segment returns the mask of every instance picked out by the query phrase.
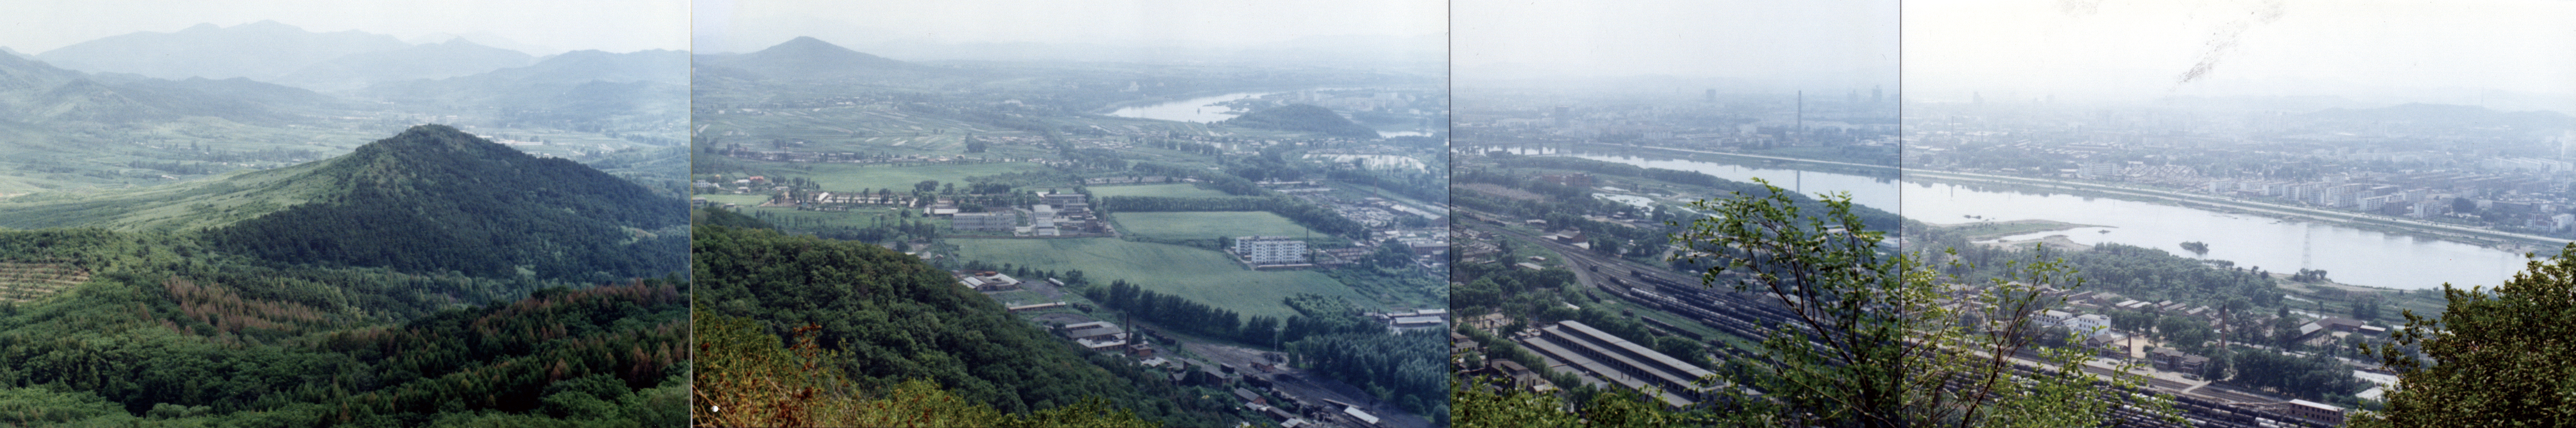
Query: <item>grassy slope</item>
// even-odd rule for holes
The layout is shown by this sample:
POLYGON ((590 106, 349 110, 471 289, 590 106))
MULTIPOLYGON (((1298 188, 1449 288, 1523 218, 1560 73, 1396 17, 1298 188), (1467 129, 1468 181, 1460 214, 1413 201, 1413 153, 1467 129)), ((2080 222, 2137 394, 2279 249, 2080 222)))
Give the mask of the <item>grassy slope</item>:
POLYGON ((1095 283, 1104 284, 1118 279, 1253 316, 1285 317, 1293 312, 1279 301, 1302 292, 1343 297, 1355 302, 1373 302, 1321 273, 1306 271, 1249 271, 1219 252, 1175 245, 1132 242, 1109 238, 1068 239, 954 239, 963 258, 1057 270, 1080 269, 1095 283))
POLYGON ((312 170, 316 163, 244 173, 227 178, 81 196, 53 198, 28 198, 0 204, 0 226, 22 228, 92 226, 131 231, 149 230, 164 231, 199 229, 224 225, 301 203, 325 183, 285 183, 284 179, 312 170))

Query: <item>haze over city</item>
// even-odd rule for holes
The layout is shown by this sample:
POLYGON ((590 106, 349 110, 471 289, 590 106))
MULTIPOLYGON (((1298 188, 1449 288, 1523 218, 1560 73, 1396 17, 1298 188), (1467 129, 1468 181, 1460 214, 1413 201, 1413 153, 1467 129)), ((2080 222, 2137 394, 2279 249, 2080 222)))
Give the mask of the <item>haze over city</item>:
POLYGON ((360 31, 391 35, 412 42, 440 42, 448 36, 463 36, 475 42, 540 55, 587 49, 620 52, 655 49, 686 49, 688 12, 683 1, 574 0, 532 3, 477 0, 343 2, 310 0, 256 2, 138 1, 85 2, 11 2, 1 6, 0 45, 30 55, 89 40, 136 32, 173 32, 201 24, 228 27, 269 20, 316 32, 360 31))
POLYGON ((2336 96, 2383 105, 2410 102, 2481 105, 2501 110, 2548 109, 2576 113, 2576 54, 2576 26, 2576 2, 2509 0, 2460 2, 2255 0, 2190 2, 2094 1, 1927 1, 1906 3, 1903 33, 1906 98, 1913 102, 1969 102, 1981 94, 1987 101, 2134 101, 2181 96, 2336 96))
POLYGON ((967 59, 978 60, 1109 61, 1120 62, 1210 60, 1366 62, 1378 61, 1437 62, 1446 39, 1447 7, 1440 1, 1306 1, 1293 8, 1245 1, 1184 1, 1150 0, 1019 4, 913 1, 870 2, 864 9, 839 2, 789 1, 742 2, 725 0, 696 2, 692 45, 699 54, 752 52, 797 37, 813 37, 888 58, 911 61, 967 59))

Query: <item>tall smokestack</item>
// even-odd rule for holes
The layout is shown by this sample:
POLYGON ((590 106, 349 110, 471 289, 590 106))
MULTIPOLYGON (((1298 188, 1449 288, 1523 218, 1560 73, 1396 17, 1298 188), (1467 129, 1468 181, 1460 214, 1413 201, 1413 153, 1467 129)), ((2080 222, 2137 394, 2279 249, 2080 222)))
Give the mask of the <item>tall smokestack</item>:
POLYGON ((1798 138, 1792 141, 1803 141, 1803 91, 1798 91, 1797 96, 1796 113, 1794 117, 1794 131, 1798 138))

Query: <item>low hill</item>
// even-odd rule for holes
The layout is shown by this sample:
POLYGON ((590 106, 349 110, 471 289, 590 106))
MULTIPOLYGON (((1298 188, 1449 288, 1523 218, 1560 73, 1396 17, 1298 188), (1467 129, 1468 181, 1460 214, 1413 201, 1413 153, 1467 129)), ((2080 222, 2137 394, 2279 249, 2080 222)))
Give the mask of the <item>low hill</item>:
POLYGON ((350 154, 283 171, 244 178, 266 190, 305 201, 209 230, 205 234, 217 247, 267 259, 336 265, 377 266, 412 272, 457 272, 480 277, 533 277, 604 282, 623 278, 657 276, 676 271, 686 256, 679 236, 685 217, 681 201, 657 196, 648 189, 569 160, 535 157, 445 126, 423 124, 396 136, 365 145, 350 154))
POLYGON ((1218 123, 1230 126, 1318 133, 1338 137, 1362 139, 1379 139, 1379 134, 1372 129, 1355 123, 1330 110, 1318 106, 1303 104, 1290 104, 1282 106, 1256 110, 1218 123))
POLYGON ((1192 398, 1203 393, 1173 384, 1159 371, 1150 371, 1114 356, 1086 352, 1007 312, 997 301, 957 285, 948 274, 912 256, 869 244, 787 235, 767 230, 701 225, 691 234, 697 310, 709 317, 746 318, 776 338, 794 337, 796 328, 814 324, 813 342, 842 355, 837 364, 860 390, 888 390, 907 380, 927 380, 960 397, 1008 413, 1026 413, 1080 402, 1087 398, 1104 398, 1117 408, 1136 409, 1144 419, 1172 426, 1231 426, 1231 421, 1214 413, 1231 403, 1192 398))

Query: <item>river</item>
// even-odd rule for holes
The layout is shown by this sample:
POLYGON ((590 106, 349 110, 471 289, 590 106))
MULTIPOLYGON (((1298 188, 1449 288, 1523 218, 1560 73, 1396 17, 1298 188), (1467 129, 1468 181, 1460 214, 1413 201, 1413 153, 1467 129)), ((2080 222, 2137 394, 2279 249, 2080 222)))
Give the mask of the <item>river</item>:
MULTIPOLYGON (((2358 229, 2335 224, 2288 220, 2107 198, 1985 190, 1943 183, 1900 183, 1883 178, 1672 159, 1576 153, 1570 156, 1649 167, 1696 171, 1732 180, 1747 181, 1758 176, 1785 188, 1795 186, 1809 194, 1824 191, 1850 191, 1856 203, 1881 209, 1895 208, 1904 217, 1939 224, 1986 220, 2040 219, 2104 226, 2038 233, 2003 238, 2013 240, 2062 235, 2082 244, 2116 243, 2162 249, 2181 256, 2232 261, 2239 265, 2286 273, 2302 269, 2323 269, 2336 282, 2401 289, 2437 289, 2445 282, 2465 288, 2472 285, 2495 286, 2523 268, 2526 258, 2518 254, 2470 244, 2358 229), (2187 240, 2207 243, 2209 254, 2197 257, 2179 245, 2187 240)), ((1553 154, 1554 150, 1538 150, 1529 154, 1553 154)))
POLYGON ((1221 121, 1233 118, 1236 114, 1227 107, 1221 106, 1211 106, 1211 104, 1258 97, 1277 92, 1242 92, 1215 96, 1194 98, 1178 101, 1148 105, 1123 107, 1108 114, 1112 116, 1204 123, 1221 121))
MULTIPOLYGON (((1201 123, 1216 122, 1231 119, 1241 113, 1224 106, 1212 106, 1219 103, 1260 97, 1280 92, 1241 92, 1155 104, 1118 108, 1107 115, 1113 116, 1201 123)), ((1399 131, 1377 131, 1382 139, 1403 136, 1434 136, 1433 131, 1428 129, 1399 131)))

